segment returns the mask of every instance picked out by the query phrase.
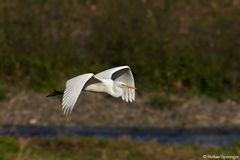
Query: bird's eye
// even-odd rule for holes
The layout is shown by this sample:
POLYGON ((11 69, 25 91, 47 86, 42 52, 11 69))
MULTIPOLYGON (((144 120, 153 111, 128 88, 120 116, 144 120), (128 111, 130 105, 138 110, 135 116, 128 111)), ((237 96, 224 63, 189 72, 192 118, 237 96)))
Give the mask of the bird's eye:
POLYGON ((120 84, 120 87, 125 87, 125 85, 124 84, 120 84))

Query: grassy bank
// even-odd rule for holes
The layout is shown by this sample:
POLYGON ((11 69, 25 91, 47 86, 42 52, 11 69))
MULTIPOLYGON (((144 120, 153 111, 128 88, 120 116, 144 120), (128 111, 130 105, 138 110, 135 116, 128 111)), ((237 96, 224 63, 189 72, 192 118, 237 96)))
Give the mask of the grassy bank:
POLYGON ((162 91, 195 94, 202 94, 221 98, 228 97, 239 98, 240 65, 239 61, 240 57, 240 33, 239 22, 240 6, 237 0, 215 0, 206 2, 201 0, 191 1, 186 0, 174 2, 170 0, 148 1, 133 0, 127 1, 118 0, 88 1, 61 0, 41 1, 36 2, 31 0, 20 1, 16 0, 7 0, 0 2, 0 86, 0 98, 4 98, 4 94, 10 85, 17 89, 29 89, 37 91, 46 91, 55 88, 63 87, 63 83, 66 79, 85 72, 98 72, 107 68, 119 65, 130 65, 135 74, 138 90, 154 92, 162 91))
POLYGON ((50 160, 59 159, 77 160, 81 159, 88 160, 137 160, 135 159, 142 160, 148 159, 157 160, 162 159, 169 160, 192 159, 203 159, 202 156, 205 155, 239 155, 240 151, 240 146, 236 144, 236 145, 228 147, 215 147, 184 145, 172 145, 160 144, 154 141, 150 142, 133 142, 129 139, 125 137, 116 140, 110 139, 93 138, 75 137, 68 137, 46 138, 22 138, 4 137, 0 137, 0 159, 8 160, 12 159, 21 160, 28 160, 32 159, 41 160, 46 159, 50 160))

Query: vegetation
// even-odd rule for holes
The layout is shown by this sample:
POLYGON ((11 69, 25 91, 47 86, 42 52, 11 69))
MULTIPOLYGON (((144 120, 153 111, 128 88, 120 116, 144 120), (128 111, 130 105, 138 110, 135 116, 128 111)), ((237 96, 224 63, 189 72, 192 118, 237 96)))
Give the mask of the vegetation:
POLYGON ((128 137, 123 137, 119 139, 106 139, 102 138, 66 137, 44 138, 22 138, 4 137, 0 137, 0 159, 8 160, 12 159, 21 160, 30 160, 34 159, 39 160, 46 160, 44 159, 53 160, 57 159, 59 160, 63 159, 74 160, 84 159, 85 160, 135 160, 137 159, 142 160, 149 159, 150 156, 152 160, 157 160, 161 159, 170 160, 191 159, 202 160, 203 155, 233 155, 239 155, 240 147, 238 144, 232 146, 224 147, 211 147, 203 146, 181 145, 171 145, 161 144, 154 141, 144 142, 134 142, 127 138, 128 137))
MULTIPOLYGON (((107 68, 119 65, 130 65, 135 74, 137 86, 139 90, 156 92, 161 91, 194 94, 202 94, 220 98, 229 97, 238 99, 240 83, 240 37, 239 19, 240 9, 238 1, 231 0, 193 1, 184 0, 180 1, 162 0, 157 1, 147 0, 131 0, 127 1, 115 0, 66 1, 62 0, 38 1, 27 0, 23 1, 13 0, 0 1, 0 81, 9 86, 16 86, 20 89, 30 89, 40 91, 44 91, 63 86, 64 80, 87 71, 92 72, 97 72, 107 68)), ((4 97, 2 93, 3 87, 0 86, 0 97, 4 97)))

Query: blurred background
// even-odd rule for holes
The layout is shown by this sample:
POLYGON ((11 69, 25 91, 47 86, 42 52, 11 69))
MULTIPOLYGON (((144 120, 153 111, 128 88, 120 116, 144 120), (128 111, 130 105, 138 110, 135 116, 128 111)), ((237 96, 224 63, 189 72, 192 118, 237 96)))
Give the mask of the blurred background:
MULTIPOLYGON (((89 160, 100 159, 108 160, 133 159, 201 159, 203 155, 223 154, 238 155, 240 151, 240 144, 232 142, 240 138, 240 73, 240 0, 215 0, 205 1, 197 0, 193 1, 187 0, 178 1, 166 0, 130 0, 126 1, 118 0, 43 0, 39 1, 27 0, 0 0, 0 122, 2 133, 0 137, 0 159, 85 159, 89 160), (96 73, 106 69, 122 65, 129 65, 135 77, 137 92, 136 103, 127 103, 104 94, 84 93, 80 99, 72 114, 67 118, 63 116, 61 109, 61 97, 51 99, 44 97, 54 89, 64 90, 66 80, 83 73, 90 72, 96 73), (214 134, 219 135, 214 129, 222 130, 227 129, 236 137, 228 143, 229 138, 216 140, 216 144, 229 144, 222 146, 210 144, 199 145, 193 139, 189 145, 176 143, 164 143, 155 139, 163 133, 146 140, 134 140, 126 134, 120 134, 118 138, 96 136, 92 137, 75 135, 61 135, 61 128, 56 136, 28 136, 24 134, 34 127, 44 127, 45 132, 39 134, 44 135, 49 135, 48 127, 79 128, 95 128, 98 136, 98 129, 104 128, 113 129, 107 132, 118 132, 118 129, 143 129, 143 135, 151 134, 144 129, 171 129, 171 133, 179 134, 179 129, 189 130, 193 133, 201 133, 210 129, 214 130, 214 134), (20 128, 24 126, 26 130, 14 136, 7 135, 16 127, 20 128)), ((33 133, 37 135, 41 129, 33 133)))

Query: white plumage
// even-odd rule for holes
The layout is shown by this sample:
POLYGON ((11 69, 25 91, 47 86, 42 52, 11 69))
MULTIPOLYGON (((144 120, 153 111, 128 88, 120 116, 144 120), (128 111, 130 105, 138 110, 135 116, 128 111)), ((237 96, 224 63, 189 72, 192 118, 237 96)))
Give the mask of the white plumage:
POLYGON ((120 97, 127 102, 129 101, 131 102, 135 100, 135 86, 134 79, 133 75, 129 66, 119 66, 121 67, 117 67, 106 70, 94 75, 93 73, 88 73, 80 75, 71 79, 66 82, 66 88, 63 94, 62 107, 63 110, 65 115, 69 115, 71 112, 82 90, 97 92, 104 92, 109 94, 113 96, 114 97, 120 97))

